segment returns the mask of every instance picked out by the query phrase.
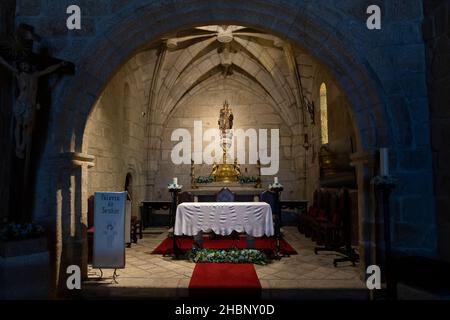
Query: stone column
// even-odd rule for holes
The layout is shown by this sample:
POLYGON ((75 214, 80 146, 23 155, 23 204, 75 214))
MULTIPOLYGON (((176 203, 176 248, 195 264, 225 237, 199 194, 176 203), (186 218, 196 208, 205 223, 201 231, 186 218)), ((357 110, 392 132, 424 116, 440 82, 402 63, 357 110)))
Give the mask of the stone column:
POLYGON ((66 287, 66 281, 67 277, 66 270, 69 265, 77 265, 81 268, 82 278, 87 278, 87 260, 88 256, 87 245, 87 170, 94 166, 95 157, 84 154, 76 153, 64 153, 59 156, 54 163, 57 174, 56 179, 56 226, 55 231, 56 235, 55 242, 55 276, 56 286, 58 294, 64 294, 66 287))
POLYGON ((376 228, 375 205, 373 189, 371 181, 374 176, 375 153, 367 152, 358 152, 351 155, 351 164, 356 168, 356 174, 358 190, 358 198, 359 244, 360 264, 361 278, 365 280, 365 274, 367 266, 375 264, 376 254, 376 228))

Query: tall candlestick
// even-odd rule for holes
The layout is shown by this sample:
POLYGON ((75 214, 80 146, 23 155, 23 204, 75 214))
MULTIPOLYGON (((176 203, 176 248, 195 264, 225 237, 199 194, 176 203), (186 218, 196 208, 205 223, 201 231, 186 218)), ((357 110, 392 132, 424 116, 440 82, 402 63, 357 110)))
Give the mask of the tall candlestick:
POLYGON ((278 177, 274 177, 274 184, 278 184, 278 177))
POLYGON ((177 177, 174 177, 173 179, 173 183, 174 185, 178 185, 178 181, 177 177))
POLYGON ((388 149, 386 148, 380 148, 380 176, 389 176, 389 160, 388 149))

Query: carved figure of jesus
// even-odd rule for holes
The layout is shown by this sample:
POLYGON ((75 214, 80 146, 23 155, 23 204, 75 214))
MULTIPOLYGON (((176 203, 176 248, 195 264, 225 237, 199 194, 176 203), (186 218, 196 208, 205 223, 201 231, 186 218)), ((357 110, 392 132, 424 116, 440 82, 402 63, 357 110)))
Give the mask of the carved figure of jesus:
POLYGON ((39 106, 36 102, 38 86, 38 81, 40 77, 54 72, 59 68, 68 64, 64 62, 59 63, 40 71, 36 71, 32 70, 32 66, 27 62, 21 62, 17 68, 7 62, 0 56, 0 64, 2 65, 12 72, 17 81, 19 94, 15 101, 13 112, 15 122, 14 133, 16 156, 22 159, 25 157, 25 152, 31 139, 35 111, 39 109, 39 106))

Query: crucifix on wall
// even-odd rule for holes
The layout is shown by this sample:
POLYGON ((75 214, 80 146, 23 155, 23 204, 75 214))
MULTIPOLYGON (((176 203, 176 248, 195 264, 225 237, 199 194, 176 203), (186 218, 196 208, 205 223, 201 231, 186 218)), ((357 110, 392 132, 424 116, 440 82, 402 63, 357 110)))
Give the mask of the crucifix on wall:
POLYGON ((35 112, 40 109, 40 106, 36 99, 37 98, 38 82, 40 77, 50 74, 54 72, 61 67, 68 66, 67 62, 62 62, 51 66, 41 71, 35 70, 31 64, 26 61, 19 62, 17 68, 7 62, 0 56, 0 64, 2 65, 12 72, 17 82, 18 90, 18 96, 16 97, 13 109, 14 123, 14 135, 15 153, 17 158, 24 159, 26 155, 26 152, 31 142, 31 138, 33 130, 33 125, 35 112))
POLYGON ((11 136, 12 145, 14 149, 12 157, 14 166, 14 176, 19 178, 11 181, 11 189, 22 198, 10 199, 16 207, 14 211, 21 212, 15 216, 21 216, 20 220, 28 220, 23 216, 29 216, 30 208, 25 208, 22 200, 31 192, 32 178, 30 174, 33 164, 33 156, 39 148, 33 147, 33 138, 37 136, 36 131, 43 131, 38 133, 46 133, 43 130, 36 130, 36 128, 47 128, 46 120, 48 116, 37 115, 43 112, 45 114, 49 111, 50 99, 41 97, 51 96, 45 77, 59 70, 65 73, 73 73, 73 65, 68 62, 62 61, 43 53, 46 48, 41 48, 39 53, 34 52, 34 44, 42 39, 34 33, 34 28, 28 25, 20 24, 14 34, 6 39, 1 39, 0 66, 11 72, 15 80, 16 95, 12 107, 12 117, 11 122, 13 129, 11 136))

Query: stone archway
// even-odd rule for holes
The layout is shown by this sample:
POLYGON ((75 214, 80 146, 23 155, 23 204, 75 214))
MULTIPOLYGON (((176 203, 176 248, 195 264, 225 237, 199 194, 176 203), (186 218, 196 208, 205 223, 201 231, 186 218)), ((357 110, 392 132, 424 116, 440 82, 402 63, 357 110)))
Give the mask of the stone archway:
MULTIPOLYGON (((93 159, 83 153, 83 135, 88 117, 103 89, 122 64, 141 48, 169 32, 190 26, 214 23, 231 23, 247 25, 273 33, 303 48, 325 65, 348 98, 357 130, 358 153, 354 158, 354 163, 358 166, 360 227, 362 247, 370 250, 374 220, 369 199, 370 180, 372 173, 373 151, 382 146, 398 150, 394 171, 401 173, 405 170, 416 171, 431 169, 429 159, 423 154, 424 163, 411 168, 407 160, 423 153, 424 149, 416 147, 421 135, 427 135, 428 127, 424 126, 414 136, 412 120, 418 114, 428 114, 426 102, 426 87, 416 90, 422 99, 416 102, 416 111, 407 108, 403 91, 383 82, 384 72, 396 72, 385 68, 391 57, 380 55, 378 60, 374 58, 377 48, 360 44, 365 35, 364 10, 354 16, 333 4, 319 6, 307 1, 299 3, 273 0, 235 1, 192 1, 152 2, 133 0, 122 6, 118 5, 116 13, 99 17, 95 34, 81 46, 79 42, 68 44, 61 53, 62 57, 72 60, 77 67, 75 76, 62 82, 56 90, 47 146, 37 175, 41 184, 37 189, 35 204, 35 218, 48 221, 55 226, 58 246, 67 246, 67 259, 75 259, 83 243, 83 227, 70 225, 71 217, 76 216, 81 225, 85 219, 84 215, 86 199, 84 173, 87 167, 93 165, 93 159), (347 18, 360 23, 354 27, 340 23, 347 18)), ((425 236, 414 244, 418 251, 433 254, 434 243, 421 243, 426 241, 425 236)), ((428 184, 413 192, 417 194, 425 192, 427 196, 426 201, 432 206, 432 186, 428 184)), ((413 229, 430 235, 435 221, 429 216, 427 227, 423 229, 415 224, 413 229)), ((394 202, 403 205, 403 197, 411 191, 408 185, 394 196, 394 202)), ((371 256, 365 256, 364 260, 369 263, 371 256)), ((388 40, 379 39, 380 44, 388 40)))

